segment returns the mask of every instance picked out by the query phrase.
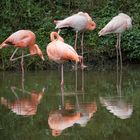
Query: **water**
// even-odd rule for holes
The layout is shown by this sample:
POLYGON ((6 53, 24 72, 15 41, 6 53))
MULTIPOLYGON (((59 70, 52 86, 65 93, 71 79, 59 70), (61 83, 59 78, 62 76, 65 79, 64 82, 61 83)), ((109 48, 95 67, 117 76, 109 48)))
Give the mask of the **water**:
POLYGON ((74 71, 65 71, 64 74, 65 83, 64 90, 61 90, 60 85, 60 71, 47 71, 31 72, 25 73, 25 81, 22 83, 20 71, 19 73, 9 72, 0 72, 0 79, 1 82, 0 87, 0 140, 18 140, 27 139, 34 140, 59 139, 85 140, 89 139, 100 140, 138 140, 140 129, 139 123, 140 117, 140 67, 136 66, 123 68, 123 72, 122 77, 118 76, 118 81, 116 75, 116 71, 105 71, 101 72, 93 71, 84 71, 78 70, 77 75, 77 85, 74 71))

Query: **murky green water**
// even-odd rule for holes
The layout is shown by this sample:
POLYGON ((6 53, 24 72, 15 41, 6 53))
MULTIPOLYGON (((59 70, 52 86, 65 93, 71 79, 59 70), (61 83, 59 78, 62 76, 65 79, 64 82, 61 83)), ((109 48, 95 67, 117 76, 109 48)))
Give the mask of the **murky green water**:
POLYGON ((90 71, 85 71, 83 74, 79 69, 77 73, 78 76, 76 85, 75 75, 75 71, 65 71, 64 75, 65 81, 64 91, 62 96, 60 85, 60 71, 54 71, 32 72, 25 73, 25 80, 23 84, 21 81, 21 73, 6 72, 0 72, 0 140, 45 140, 50 139, 84 140, 132 140, 138 140, 140 135, 140 127, 139 123, 140 119, 140 67, 134 67, 124 68, 123 71, 122 78, 116 78, 116 71, 106 71, 102 72, 90 71))

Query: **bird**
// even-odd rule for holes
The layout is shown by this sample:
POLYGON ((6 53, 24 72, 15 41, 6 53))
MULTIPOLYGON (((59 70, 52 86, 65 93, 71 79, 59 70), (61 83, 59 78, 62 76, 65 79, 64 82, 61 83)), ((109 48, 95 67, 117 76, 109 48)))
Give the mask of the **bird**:
POLYGON ((98 34, 100 35, 98 36, 103 36, 105 35, 114 33, 117 34, 117 41, 116 45, 117 61, 117 67, 118 65, 118 52, 120 56, 120 61, 121 67, 122 69, 122 57, 120 44, 121 40, 121 34, 126 30, 132 27, 132 20, 128 15, 123 13, 119 13, 117 16, 113 17, 109 23, 102 29, 100 30, 98 34))
POLYGON ((95 29, 96 28, 96 24, 89 15, 88 13, 80 12, 78 12, 78 13, 68 17, 62 20, 54 20, 54 22, 56 25, 55 29, 59 29, 58 33, 59 33, 61 29, 70 28, 71 28, 76 31, 76 34, 74 47, 75 51, 76 49, 78 34, 79 31, 82 31, 82 35, 81 44, 82 58, 83 56, 83 43, 84 33, 86 30, 90 30, 91 31, 95 29))
POLYGON ((133 112, 133 105, 124 99, 124 97, 120 97, 118 96, 116 97, 100 97, 100 101, 102 105, 102 106, 106 107, 107 110, 115 116, 116 116, 121 119, 126 119, 131 117, 133 112))
POLYGON ((55 136, 60 136, 63 131, 68 128, 73 126, 80 118, 81 117, 80 112, 76 112, 75 110, 71 110, 61 109, 62 110, 54 109, 56 110, 52 110, 49 114, 48 119, 48 123, 49 127, 52 131, 52 135, 55 136))
POLYGON ((81 127, 85 127, 87 125, 88 121, 91 121, 89 120, 93 117, 97 110, 97 106, 96 102, 91 102, 85 103, 87 102, 82 103, 81 102, 78 106, 70 103, 71 102, 67 102, 65 105, 65 109, 68 110, 77 110, 75 111, 80 113, 80 117, 79 120, 76 121, 76 124, 80 124, 81 127))
POLYGON ((64 62, 69 60, 74 61, 77 63, 79 62, 80 64, 81 62, 81 68, 82 66, 81 60, 82 62, 82 57, 78 55, 76 51, 75 51, 73 47, 65 43, 64 44, 64 39, 56 32, 51 32, 50 37, 51 42, 47 45, 46 49, 46 53, 47 53, 49 59, 57 63, 61 64, 61 87, 65 86, 64 85, 63 67, 63 64, 64 62))
POLYGON ((43 55, 42 52, 37 44, 35 44, 36 42, 36 37, 34 33, 32 31, 28 30, 19 30, 17 31, 12 34, 0 45, 0 49, 7 47, 10 45, 10 46, 12 45, 16 47, 16 48, 11 57, 10 56, 10 61, 14 61, 21 58, 21 65, 22 73, 24 73, 23 60, 24 57, 32 55, 30 56, 32 56, 36 54, 37 54, 42 58, 40 59, 45 60, 43 55), (13 58, 19 48, 22 49, 22 55, 20 57, 14 58, 13 58), (30 54, 24 55, 25 48, 29 48, 30 54))
POLYGON ((10 101, 7 99, 3 97, 0 97, 0 103, 9 109, 14 113, 17 115, 26 116, 32 116, 36 114, 37 112, 37 108, 43 97, 44 93, 43 89, 40 93, 39 91, 39 93, 34 91, 28 93, 30 93, 30 98, 27 98, 17 99, 14 101, 10 101))

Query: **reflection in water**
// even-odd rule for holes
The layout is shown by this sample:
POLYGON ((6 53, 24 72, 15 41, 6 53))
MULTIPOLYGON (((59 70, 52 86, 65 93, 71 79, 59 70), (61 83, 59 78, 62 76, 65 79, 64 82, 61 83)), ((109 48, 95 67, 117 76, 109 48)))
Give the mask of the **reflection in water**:
POLYGON ((81 127, 85 127, 88 121, 92 118, 94 113, 97 111, 97 107, 96 102, 92 102, 88 103, 82 103, 77 106, 78 105, 75 105, 68 103, 65 104, 65 108, 68 110, 74 109, 78 112, 80 112, 80 119, 75 122, 78 124, 80 124, 81 127))
POLYGON ((107 109, 108 110, 116 116, 120 118, 121 119, 126 119, 130 117, 131 117, 133 110, 133 106, 122 97, 121 98, 119 97, 100 97, 100 101, 102 105, 106 107, 107 109))
MULTIPOLYGON (((81 75, 79 77, 81 77, 80 83, 81 81, 81 86, 80 93, 81 91, 84 95, 84 69, 81 69, 81 75)), ((78 71, 76 69, 75 72, 75 92, 78 92, 78 71)))
MULTIPOLYGON (((14 102, 11 102, 7 99, 3 97, 0 98, 0 103, 5 106, 13 112, 18 115, 29 116, 35 115, 37 111, 37 107, 41 100, 44 94, 44 89, 42 89, 42 91, 38 93, 37 93, 34 91, 30 92, 30 98, 28 97, 21 99, 17 98, 14 102)), ((14 95, 16 92, 15 93, 16 87, 13 88, 12 86, 12 93, 14 90, 14 95)), ((19 90, 20 92, 20 89, 19 90)))
POLYGON ((52 130, 52 135, 55 136, 59 136, 62 132, 65 129, 71 127, 75 124, 80 124, 81 127, 85 127, 88 121, 92 118, 94 113, 97 111, 97 107, 95 102, 90 102, 92 103, 85 103, 78 105, 81 107, 79 108, 78 106, 78 109, 75 105, 68 103, 65 104, 65 108, 64 108, 60 110, 55 110, 51 111, 48 118, 48 122, 49 126, 52 130))
POLYGON ((30 116, 26 117, 26 119, 20 119, 22 116, 15 115, 11 110, 7 108, 4 105, 0 105, 0 130, 1 134, 0 139, 4 140, 15 139, 45 139, 46 135, 49 140, 53 139, 53 135, 49 133, 50 131, 57 135, 62 135, 56 138, 61 139, 78 139, 111 140, 116 139, 123 140, 127 140, 131 139, 136 140, 138 139, 140 129, 139 124, 140 110, 140 87, 140 77, 139 70, 140 72, 140 67, 135 67, 132 69, 128 69, 128 66, 123 76, 122 83, 122 91, 121 95, 117 94, 116 85, 116 77, 114 77, 114 71, 106 71, 102 72, 90 71, 84 71, 85 75, 85 80, 84 78, 85 86, 84 99, 80 91, 81 87, 81 74, 79 69, 78 74, 78 90, 79 91, 75 92, 75 80, 71 77, 75 76, 73 72, 66 72, 66 84, 64 88, 63 105, 60 101, 62 96, 59 96, 60 89, 58 71, 47 71, 47 74, 44 78, 46 71, 28 72, 25 76, 25 85, 24 92, 22 92, 21 82, 21 75, 17 73, 10 72, 0 73, 0 82, 1 80, 0 89, 0 101, 2 96, 10 104, 9 106, 15 102, 23 100, 33 100, 32 93, 29 91, 35 90, 34 94, 38 95, 37 91, 41 92, 42 87, 46 87, 48 94, 44 94, 43 98, 38 103, 37 111, 34 119, 32 120, 30 116), (125 118, 130 117, 124 121, 111 113, 111 109, 107 110, 107 106, 111 106, 112 104, 112 108, 116 108, 119 110, 126 110, 126 114, 125 118), (63 128, 58 130, 58 134, 57 133, 56 129, 51 126, 51 124, 53 121, 60 126, 59 122, 64 122, 63 125, 65 126, 64 120, 68 121, 66 120, 68 119, 72 126, 63 128), (97 112, 96 106, 100 104, 99 95, 102 101, 106 103, 106 107, 99 107, 97 112), (11 92, 9 89, 12 85, 16 85, 16 89, 12 88, 16 93, 11 92), (59 118, 56 122, 54 121, 56 118, 58 114, 59 118), (49 126, 48 123, 48 116, 52 121, 49 120, 49 126), (80 127, 85 125, 87 127, 80 127), (61 106, 59 109, 59 103, 61 106), (60 121, 61 117, 63 119, 60 121), (88 110, 87 108, 91 108, 88 110))
POLYGON ((51 111, 48 118, 48 122, 49 126, 52 130, 52 135, 55 136, 59 136, 62 132, 65 129, 69 127, 72 127, 76 122, 77 121, 80 119, 80 113, 73 110, 72 110, 60 109, 62 110, 57 110, 51 111))
POLYGON ((122 66, 119 73, 118 69, 118 65, 117 67, 117 76, 116 85, 118 97, 100 97, 100 101, 102 105, 106 107, 107 109, 108 110, 116 116, 121 119, 126 119, 130 117, 131 117, 133 111, 133 107, 131 103, 124 99, 126 98, 122 97, 122 66))
POLYGON ((81 127, 85 127, 88 121, 92 118, 94 113, 97 111, 97 107, 95 102, 87 103, 83 103, 79 104, 78 98, 76 94, 76 105, 74 104, 69 103, 71 102, 64 103, 64 90, 61 86, 61 92, 62 92, 61 96, 62 102, 62 108, 56 110, 52 110, 49 114, 48 121, 49 126, 52 131, 52 135, 55 136, 59 136, 62 132, 64 130, 67 128, 71 127, 75 124, 80 124, 81 127))

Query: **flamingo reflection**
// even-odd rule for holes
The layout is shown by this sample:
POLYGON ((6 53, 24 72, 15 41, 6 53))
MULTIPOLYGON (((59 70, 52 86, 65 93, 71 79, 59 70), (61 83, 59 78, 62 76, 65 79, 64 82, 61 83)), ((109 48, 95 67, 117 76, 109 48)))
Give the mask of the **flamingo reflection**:
MULTIPOLYGON (((28 97, 21 99, 17 98, 16 100, 12 102, 7 99, 3 97, 0 98, 0 103, 9 109, 13 112, 18 115, 27 116, 31 116, 35 115, 37 111, 37 107, 41 100, 44 94, 44 89, 42 89, 42 91, 38 93, 34 91, 30 92, 30 99, 29 97, 27 98, 28 97)), ((14 88, 11 89, 14 90, 14 93, 16 88, 15 86, 14 88)))
POLYGON ((108 111, 114 114, 112 115, 114 115, 121 119, 125 119, 130 118, 133 112, 133 108, 132 104, 125 99, 126 98, 122 96, 122 70, 121 68, 119 73, 118 69, 117 67, 117 79, 116 84, 117 92, 118 96, 114 97, 100 97, 100 101, 102 105, 106 107, 107 110, 110 110, 108 111))
POLYGON ((61 108, 52 110, 49 114, 48 121, 49 126, 52 131, 52 135, 54 136, 58 136, 66 129, 75 125, 76 124, 80 124, 81 128, 82 127, 86 126, 87 122, 92 118, 94 113, 97 111, 97 107, 95 102, 85 103, 80 103, 80 105, 77 97, 76 100, 76 104, 73 104, 69 102, 64 103, 64 91, 65 90, 61 89, 62 95, 62 106, 61 108))
POLYGON ((51 111, 49 115, 48 120, 49 127, 50 127, 52 131, 52 135, 55 136, 59 136, 62 132, 64 130, 67 128, 72 127, 80 118, 80 112, 76 112, 75 110, 71 110, 61 109, 62 110, 57 110, 51 111))
POLYGON ((94 113, 97 111, 97 107, 96 102, 88 102, 90 103, 83 102, 85 103, 81 103, 77 106, 78 105, 75 105, 68 103, 65 104, 65 107, 67 110, 76 109, 77 112, 80 112, 80 119, 75 122, 78 124, 80 124, 81 127, 85 127, 90 119, 92 118, 94 113))
POLYGON ((131 117, 133 110, 133 106, 129 103, 122 97, 123 98, 117 97, 101 97, 100 100, 101 104, 106 107, 107 110, 110 110, 108 111, 114 114, 112 115, 114 115, 121 119, 126 119, 131 117))

